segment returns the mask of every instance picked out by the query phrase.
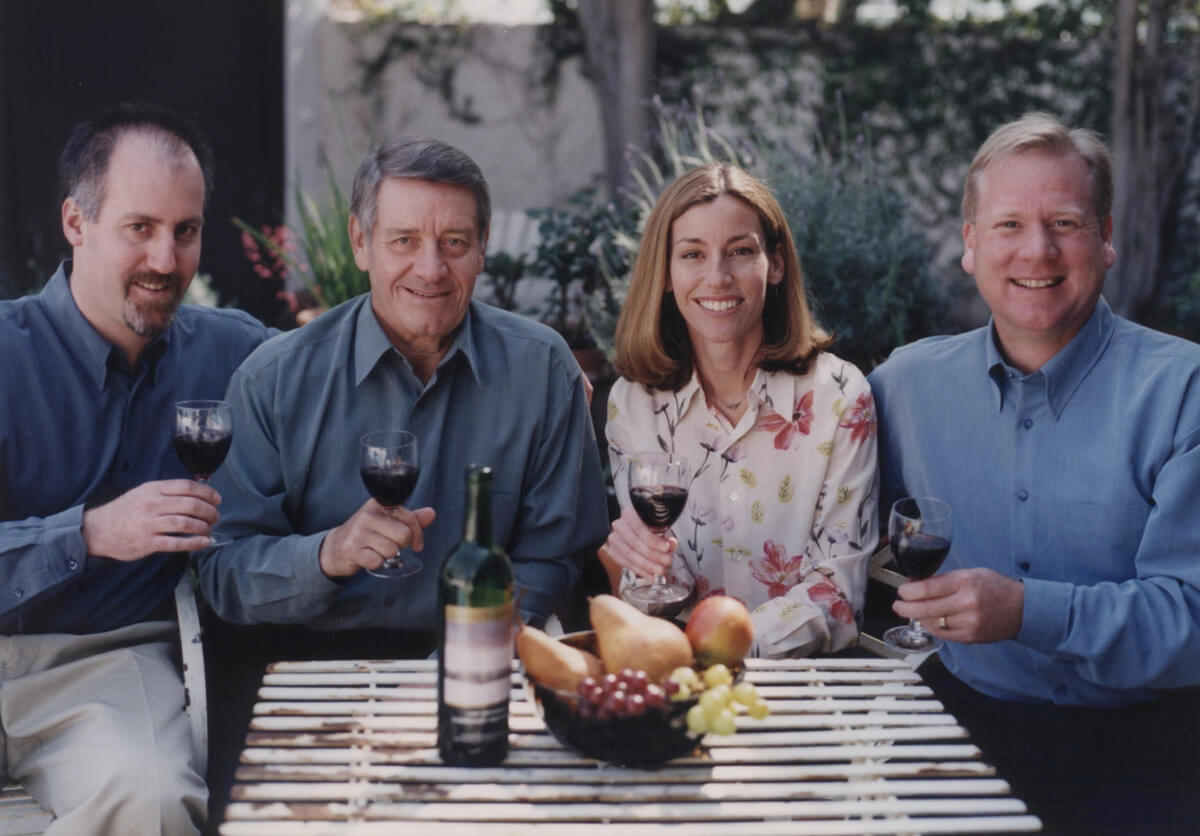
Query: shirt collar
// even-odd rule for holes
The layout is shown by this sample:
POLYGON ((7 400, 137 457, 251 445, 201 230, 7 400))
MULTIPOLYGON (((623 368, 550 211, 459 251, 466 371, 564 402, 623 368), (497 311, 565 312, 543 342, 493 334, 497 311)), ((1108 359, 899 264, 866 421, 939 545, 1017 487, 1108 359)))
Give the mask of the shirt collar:
POLYGON ((988 373, 993 382, 997 396, 997 411, 1003 407, 1004 377, 1030 377, 1040 375, 1045 385, 1047 403, 1057 419, 1075 391, 1098 361, 1108 344, 1115 329, 1115 316, 1104 298, 1100 297, 1088 319, 1071 341, 1039 369, 1027 376, 1007 364, 1000 353, 995 333, 994 319, 989 320, 985 350, 988 373))
MULTIPOLYGON (((110 370, 130 373, 123 352, 99 333, 79 310, 70 289, 69 278, 72 267, 71 259, 62 262, 41 293, 43 303, 62 340, 89 374, 98 389, 104 389, 110 370)), ((165 332, 142 351, 140 359, 152 382, 156 381, 158 362, 167 349, 172 328, 165 332)))
MULTIPOLYGON (((371 295, 367 293, 362 297, 360 309, 357 316, 355 347, 355 384, 359 385, 368 376, 383 357, 394 351, 411 370, 410 362, 395 348, 381 326, 371 303, 371 295)), ((472 313, 476 303, 471 301, 464 318, 448 349, 437 366, 439 371, 456 356, 461 354, 476 383, 481 385, 482 370, 481 365, 482 353, 477 345, 478 337, 472 313)))
MULTIPOLYGON (((749 401, 770 404, 769 408, 790 416, 795 398, 794 376, 785 374, 772 374, 758 367, 749 389, 749 401)), ((694 365, 690 379, 671 396, 684 405, 681 417, 697 402, 704 403, 706 398, 701 387, 697 370, 694 365)))

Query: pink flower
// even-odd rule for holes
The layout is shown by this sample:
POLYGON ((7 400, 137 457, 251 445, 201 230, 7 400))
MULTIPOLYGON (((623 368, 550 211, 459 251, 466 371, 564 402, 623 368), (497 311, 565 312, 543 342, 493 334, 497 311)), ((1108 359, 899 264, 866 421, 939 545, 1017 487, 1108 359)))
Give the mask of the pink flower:
POLYGON ((872 396, 870 391, 859 395, 854 405, 842 415, 839 427, 851 429, 851 440, 856 442, 861 441, 875 434, 876 430, 876 415, 872 396))
POLYGON ((763 545, 765 556, 750 561, 752 576, 758 581, 768 587, 768 594, 771 598, 782 596, 801 580, 801 572, 802 556, 787 557, 784 547, 768 539, 763 545))
POLYGON ((774 443, 775 448, 779 450, 789 450, 796 436, 809 434, 813 417, 814 390, 810 390, 795 401, 791 421, 787 420, 777 412, 771 411, 760 417, 754 428, 777 433, 774 443))
POLYGON ((833 584, 829 582, 821 582, 809 587, 808 594, 811 600, 820 607, 829 611, 834 620, 848 624, 853 622, 854 618, 853 611, 844 594, 833 584))
POLYGON ((689 500, 685 513, 698 525, 705 525, 712 522, 716 519, 716 510, 709 506, 698 503, 693 500, 689 500))

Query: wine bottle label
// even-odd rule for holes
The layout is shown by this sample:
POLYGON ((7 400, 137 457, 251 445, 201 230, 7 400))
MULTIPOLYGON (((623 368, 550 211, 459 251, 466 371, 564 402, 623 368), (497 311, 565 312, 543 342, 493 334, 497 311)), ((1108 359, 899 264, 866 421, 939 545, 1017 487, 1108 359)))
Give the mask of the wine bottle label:
POLYGON ((506 711, 511 686, 510 682, 513 648, 513 604, 509 603, 493 607, 473 607, 450 605, 445 606, 445 636, 442 650, 444 671, 443 700, 449 706, 465 709, 490 707, 504 702, 506 711))

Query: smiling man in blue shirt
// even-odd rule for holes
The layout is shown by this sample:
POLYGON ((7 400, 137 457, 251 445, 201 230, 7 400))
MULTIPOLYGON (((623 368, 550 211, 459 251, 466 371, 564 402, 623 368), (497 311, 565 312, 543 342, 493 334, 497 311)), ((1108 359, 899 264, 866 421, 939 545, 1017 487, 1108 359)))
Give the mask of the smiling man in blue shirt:
MULTIPOLYGON (((993 313, 989 325, 963 335, 930 338, 898 350, 869 377, 879 410, 883 513, 899 496, 937 496, 950 502, 954 515, 954 544, 940 575, 901 586, 894 611, 948 640, 940 654, 965 716, 988 716, 1027 748, 1031 761, 1056 757, 1049 735, 1075 728, 1090 759, 1120 762, 1115 797, 1146 778, 1130 753, 1145 748, 1180 774, 1195 773, 1195 726, 1186 709, 1170 712, 1181 696, 1171 690, 1200 683, 1200 348, 1116 317, 1100 294, 1106 271, 1113 263, 1112 172, 1108 153, 1094 133, 1069 129, 1045 114, 1034 114, 998 129, 981 148, 968 174, 963 204, 964 267, 993 313), (1106 756, 1087 747, 1114 726, 1128 729, 1128 740, 1106 756), (1108 712, 1057 710, 1052 706, 1143 706, 1157 699, 1156 707, 1108 712), (1155 751, 1153 740, 1174 735, 1186 744, 1155 751), (1139 725, 1141 718, 1158 715, 1154 724, 1139 725)), ((1049 778, 1044 784, 1078 781, 1088 764, 1073 764, 1076 774, 1049 778)), ((1087 797, 1093 810, 1105 793, 1098 780, 1087 797)), ((1113 826, 1119 815, 1084 829, 1113 826)))
POLYGON ((582 555, 606 536, 608 524, 602 473, 581 372, 559 334, 540 324, 471 299, 483 263, 490 220, 489 189, 477 164, 459 150, 435 140, 403 139, 386 143, 367 156, 354 179, 349 234, 358 266, 368 273, 371 290, 262 347, 237 372, 228 390, 238 428, 228 459, 214 481, 225 498, 222 527, 235 541, 200 558, 203 591, 221 617, 237 624, 298 625, 310 635, 344 634, 344 654, 381 653, 359 639, 406 635, 388 654, 427 655, 436 626, 437 580, 441 561, 463 534, 466 465, 492 466, 494 536, 513 559, 518 596, 525 619, 540 624, 557 608, 579 577, 582 555), (361 436, 380 429, 408 429, 419 438, 420 474, 406 507, 387 509, 367 495, 358 470, 361 436), (369 575, 399 548, 415 548, 425 570, 400 580, 369 575))
POLYGON ((46 833, 197 833, 206 815, 203 765, 194 763, 180 671, 172 592, 184 569, 186 551, 207 546, 221 499, 216 491, 189 478, 172 448, 176 400, 221 397, 233 370, 269 331, 246 313, 179 304, 199 264, 204 205, 211 190, 212 159, 195 130, 168 111, 145 105, 120 105, 77 125, 60 158, 62 228, 73 252, 38 295, 0 303, 0 510, 0 775, 18 779, 56 818, 46 833))

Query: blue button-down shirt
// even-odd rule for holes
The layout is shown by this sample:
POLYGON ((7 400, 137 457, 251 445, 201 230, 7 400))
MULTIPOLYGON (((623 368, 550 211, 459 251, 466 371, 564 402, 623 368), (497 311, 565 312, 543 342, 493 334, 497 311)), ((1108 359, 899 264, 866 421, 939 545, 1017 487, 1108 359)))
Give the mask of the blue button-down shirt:
POLYGON ((578 575, 578 551, 606 537, 608 521, 600 459, 578 365, 557 333, 525 318, 475 302, 434 374, 424 386, 401 353, 391 346, 365 294, 262 346, 236 373, 228 389, 236 428, 230 455, 212 482, 224 498, 220 529, 237 540, 200 558, 202 590, 221 616, 236 623, 303 623, 317 630, 384 627, 433 630, 436 624, 436 583, 442 559, 463 536, 466 467, 474 463, 493 467, 493 536, 512 558, 523 611, 537 621, 551 612, 578 575), (411 430, 419 439, 420 476, 406 507, 432 506, 439 516, 424 533, 423 572, 400 580, 379 579, 364 572, 338 582, 325 576, 319 565, 319 547, 327 532, 346 521, 369 498, 359 473, 359 444, 366 431, 391 428, 411 430))
POLYGON ((173 450, 174 403, 181 399, 220 398, 234 369, 270 332, 245 312, 182 306, 168 330, 143 351, 137 370, 129 370, 122 352, 92 328, 75 304, 68 283, 70 264, 66 261, 39 294, 0 304, 0 491, 0 633, 99 632, 169 613, 171 591, 183 568, 183 557, 160 555, 129 563, 87 555, 80 530, 85 503, 100 504, 144 482, 167 478, 189 478, 173 450))
POLYGON ((1006 364, 996 347, 991 325, 959 336, 929 338, 898 350, 869 377, 879 410, 882 513, 898 495, 935 495, 950 501, 954 515, 953 547, 942 571, 981 566, 1024 581, 1023 623, 1016 639, 988 644, 947 644, 941 653, 948 668, 973 688, 997 697, 1074 704, 1111 705, 1153 697, 1153 689, 1200 684, 1200 346, 1138 326, 1113 314, 1103 298, 1079 334, 1041 369, 1027 376, 1006 364))

